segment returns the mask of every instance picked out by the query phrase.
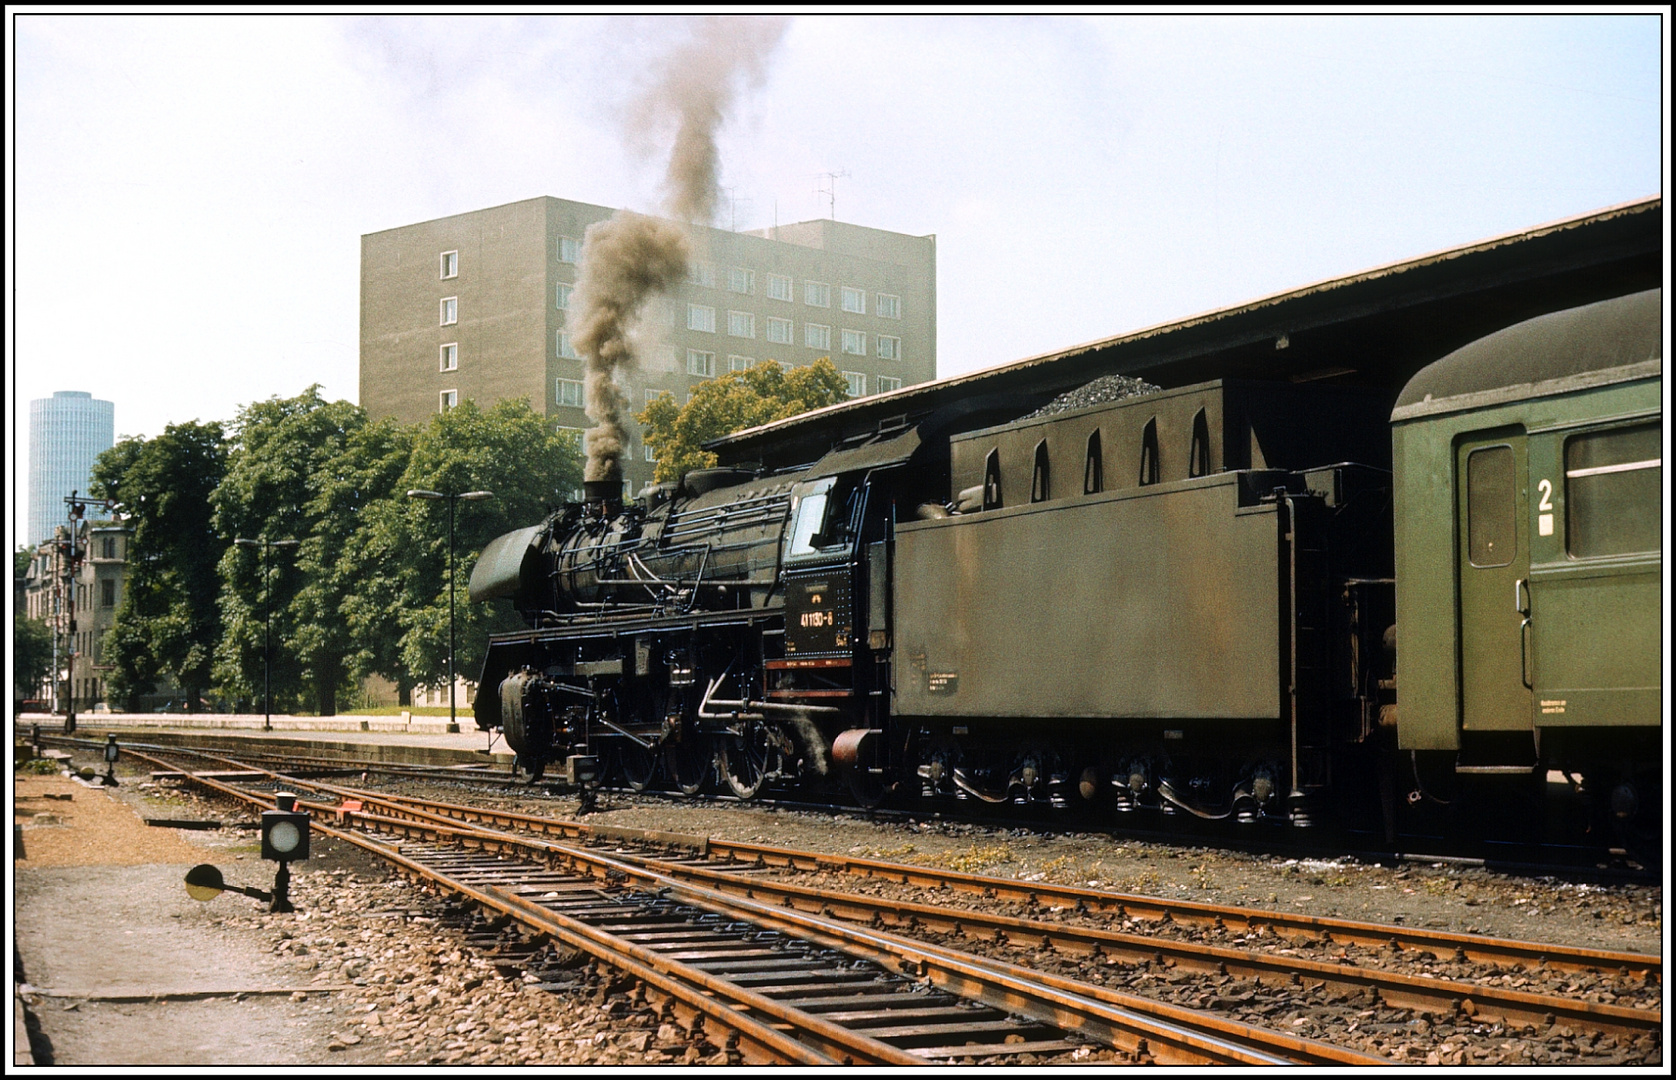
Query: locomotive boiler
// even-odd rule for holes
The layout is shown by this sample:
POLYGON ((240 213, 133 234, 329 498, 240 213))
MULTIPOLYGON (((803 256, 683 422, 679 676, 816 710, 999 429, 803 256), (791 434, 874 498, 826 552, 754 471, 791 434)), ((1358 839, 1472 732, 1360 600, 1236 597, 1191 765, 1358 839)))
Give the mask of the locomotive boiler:
POLYGON ((642 788, 665 781, 691 795, 717 779, 741 799, 789 785, 874 805, 888 797, 1079 808, 1248 823, 1359 824, 1393 837, 1416 815, 1536 798, 1556 770, 1587 790, 1599 819, 1645 842, 1662 795, 1657 759, 1663 681, 1657 651, 1662 511, 1660 296, 1657 290, 1541 317, 1475 343, 1419 372, 1393 407, 1385 391, 1226 378, 994 421, 973 409, 900 417, 796 467, 699 470, 628 503, 609 485, 486 548, 472 576, 472 599, 510 598, 529 629, 492 638, 474 707, 479 727, 502 730, 526 779, 555 762, 642 788))

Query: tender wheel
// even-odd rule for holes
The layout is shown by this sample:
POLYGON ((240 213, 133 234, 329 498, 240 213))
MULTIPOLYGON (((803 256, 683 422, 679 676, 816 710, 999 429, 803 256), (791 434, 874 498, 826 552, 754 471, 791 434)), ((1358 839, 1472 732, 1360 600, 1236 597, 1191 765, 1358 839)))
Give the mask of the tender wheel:
POLYGON ((621 765, 625 781, 630 789, 635 792, 643 792, 651 785, 657 771, 657 758, 651 749, 632 742, 626 742, 621 754, 621 765))
POLYGON ((686 738, 670 744, 666 762, 669 773, 673 781, 682 794, 690 797, 699 795, 707 788, 714 765, 714 753, 708 739, 689 733, 686 738))
POLYGON ((544 773, 545 763, 542 759, 529 757, 520 754, 515 756, 513 765, 512 778, 515 783, 526 785, 532 784, 539 780, 544 773))
POLYGON ((733 793, 742 800, 752 800, 759 792, 775 761, 776 753, 767 727, 759 722, 752 722, 746 725, 745 734, 724 736, 720 742, 719 766, 722 776, 733 793))

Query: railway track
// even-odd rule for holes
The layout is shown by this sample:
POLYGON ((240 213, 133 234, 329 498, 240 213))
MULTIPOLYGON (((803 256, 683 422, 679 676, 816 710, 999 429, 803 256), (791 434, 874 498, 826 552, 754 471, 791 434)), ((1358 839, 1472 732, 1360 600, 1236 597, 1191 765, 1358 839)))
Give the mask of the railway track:
MULTIPOLYGON (((728 895, 598 851, 422 816, 411 809, 399 817, 302 799, 297 805, 318 816, 345 818, 342 826, 315 825, 321 832, 380 855, 410 873, 599 957, 733 1030, 733 1044, 749 1048, 748 1059, 809 1063, 902 1064, 954 1059, 977 1060, 1068 1052, 1093 1045, 1117 1048, 1135 1063, 1373 1065, 1377 1058, 1291 1035, 1152 1005, 1138 1013, 1041 979, 1024 969, 728 895), (799 1057, 771 1044, 762 1029, 785 1027, 822 1058, 799 1057)), ((259 782, 233 782, 202 773, 187 774, 194 782, 231 798, 266 806, 280 783, 344 798, 355 791, 266 773, 259 782)))
MULTIPOLYGON (((725 966, 759 960, 784 966, 786 951, 870 959, 879 969, 868 978, 882 988, 910 973, 908 1022, 892 1025, 885 1004, 904 1005, 901 987, 870 991, 856 1008, 834 1007, 829 1015, 861 1021, 908 1042, 927 1059, 926 1033, 908 1034, 913 1023, 952 1009, 975 1035, 987 1030, 1031 1033, 1029 1052, 1051 1052, 1067 1030, 1130 1050, 1138 1059, 1190 1061, 1204 1048, 1169 1044, 1164 1035, 1112 1029, 1110 1016, 1069 1016, 1053 998, 1079 998, 1168 1025, 1189 1026, 1211 1015, 1211 1039, 1274 1055, 1278 1060, 1334 1062, 1309 1040, 1275 1044, 1260 1026, 1154 1001, 1086 981, 1011 964, 1021 949, 1157 970, 1165 977, 1280 988, 1299 997, 1343 1001, 1514 1028, 1559 1025, 1629 1040, 1656 1038, 1662 1023, 1658 1009, 1626 1007, 1472 981, 1387 971, 1349 957, 1349 948, 1501 968, 1611 974, 1619 983, 1640 981, 1656 1000, 1663 969, 1657 957, 1554 946, 1077 889, 709 839, 627 831, 297 780, 288 786, 311 788, 337 805, 354 798, 363 808, 346 816, 363 828, 406 836, 397 853, 412 858, 417 843, 477 846, 470 859, 519 857, 535 867, 564 860, 586 893, 602 878, 637 897, 577 898, 634 923, 615 906, 680 900, 686 916, 732 924, 734 941, 685 950, 725 966), (979 897, 987 908, 1005 904, 1056 917, 1046 919, 873 897, 771 879, 785 871, 833 874, 979 897), (1074 923, 1103 915, 1131 924, 1209 927, 1237 942, 1236 948, 1074 923), (1276 945, 1303 941, 1340 949, 1326 959, 1280 955, 1276 945), (1050 991, 1049 999, 1021 1007, 1017 994, 1028 984, 1050 991), (1039 1030, 1021 1027, 1019 1016, 1047 1026, 1039 1030), (978 1019, 976 1007, 1000 1012, 978 1019)), ((668 929, 673 944, 686 948, 695 929, 668 929)), ((673 918, 662 907, 646 918, 673 918)))
MULTIPOLYGON (((1259 840, 1233 833, 1205 834, 1162 831, 1126 823, 1120 830, 1112 823, 1083 822, 1078 826, 1096 831, 1106 828, 1130 840, 1175 845, 1208 845, 1249 854, 1270 854, 1281 850, 1299 858, 1350 856, 1364 862, 1446 863, 1464 866, 1479 866, 1515 876, 1563 875, 1574 880, 1630 884, 1655 884, 1663 880, 1655 870, 1627 866, 1622 849, 1549 843, 1535 850, 1528 845, 1502 844, 1462 848, 1439 841, 1438 848, 1395 853, 1385 849, 1359 849, 1363 840, 1349 835, 1335 841, 1268 835, 1259 840)), ((428 765, 253 749, 238 748, 239 759, 286 772, 300 771, 313 776, 381 775, 419 781, 452 783, 520 794, 523 798, 540 798, 569 789, 557 782, 528 783, 517 780, 503 767, 485 761, 454 765, 428 765)), ((1062 816, 1017 818, 986 812, 972 816, 942 808, 871 809, 765 795, 748 800, 716 793, 691 796, 653 788, 641 790, 608 786, 600 790, 642 798, 666 798, 683 807, 695 800, 723 805, 736 804, 778 810, 843 814, 865 819, 903 822, 969 820, 994 828, 1065 828, 1062 816)), ((77 740, 43 734, 43 742, 66 746, 77 740)))

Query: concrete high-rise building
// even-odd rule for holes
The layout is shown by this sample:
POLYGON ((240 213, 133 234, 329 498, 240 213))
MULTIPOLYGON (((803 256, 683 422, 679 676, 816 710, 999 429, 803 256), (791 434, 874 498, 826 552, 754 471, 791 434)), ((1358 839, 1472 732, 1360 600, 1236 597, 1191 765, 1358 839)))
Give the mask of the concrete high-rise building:
MULTIPOLYGON (((360 403, 372 417, 417 422, 466 399, 486 408, 506 398, 523 397, 557 427, 581 432, 591 425, 583 410, 582 362, 572 347, 565 323, 587 226, 611 217, 611 208, 542 197, 365 235, 362 239, 360 403)), ((871 395, 934 379, 936 372, 935 240, 828 220, 815 220, 750 232, 698 228, 695 260, 687 281, 647 313, 640 369, 626 385, 635 412, 664 391, 683 402, 698 382, 769 359, 794 367, 828 356, 850 383, 852 396, 871 395)), ((653 464, 636 430, 626 471, 632 491, 651 478, 653 464)))
POLYGON ((86 494, 95 458, 114 444, 114 403, 96 399, 88 392, 58 391, 50 398, 32 400, 30 406, 28 546, 33 547, 52 536, 54 527, 65 522, 67 508, 62 499, 77 491, 86 494))

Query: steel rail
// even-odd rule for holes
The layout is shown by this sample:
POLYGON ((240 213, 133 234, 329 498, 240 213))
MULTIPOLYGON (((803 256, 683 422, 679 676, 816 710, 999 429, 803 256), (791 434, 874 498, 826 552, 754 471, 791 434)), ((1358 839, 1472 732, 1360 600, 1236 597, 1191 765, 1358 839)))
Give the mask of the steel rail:
MULTIPOLYGON (((1282 937, 1313 939, 1374 949, 1388 948, 1506 966, 1520 965, 1580 972, 1615 970, 1622 976, 1649 978, 1662 984, 1662 957, 1650 954, 1596 949, 1231 906, 1002 878, 843 855, 830 855, 712 837, 687 837, 664 833, 652 842, 690 846, 716 858, 767 868, 835 872, 934 889, 947 888, 978 895, 987 900, 1006 900, 1033 905, 1073 907, 1080 912, 1104 912, 1123 917, 1256 933, 1270 931, 1282 937)), ((513 812, 417 799, 458 820, 473 820, 576 839, 633 832, 513 812)), ((409 797, 358 791, 354 797, 401 801, 409 797)), ((232 763, 236 759, 205 755, 232 763)))
POLYGON ((1133 962, 1158 962, 1211 974, 1227 974, 1279 985, 1294 983, 1328 985, 1343 991, 1373 990, 1387 1006, 1448 1014, 1460 1013, 1482 1020, 1550 1025, 1558 1020, 1607 1033, 1635 1036, 1662 1031, 1662 1011, 1620 1006, 1520 991, 1498 986, 1390 972, 1344 963, 1333 963, 1115 931, 836 892, 635 856, 620 856, 637 860, 658 871, 752 899, 767 897, 782 906, 853 921, 987 937, 1023 948, 1044 946, 1078 955, 1123 957, 1133 962))
POLYGON ((1096 987, 1067 980, 1049 990, 1038 972, 981 958, 758 903, 681 881, 665 873, 596 852, 546 840, 478 828, 445 819, 421 821, 422 812, 410 807, 403 818, 356 811, 343 814, 368 828, 429 840, 441 838, 487 851, 534 854, 567 861, 572 868, 609 881, 634 880, 669 897, 907 971, 957 995, 1086 1035, 1141 1057, 1172 1064, 1292 1064, 1296 1063, 1381 1064, 1384 1060, 1226 1021, 1174 1006, 1178 1019, 1161 1019, 1156 1008, 1141 1014, 1095 997, 1096 987), (1255 1048, 1266 1043, 1291 1053, 1255 1048))
MULTIPOLYGON (((767 845, 669 833, 645 834, 650 842, 690 847, 713 858, 765 868, 836 872, 933 889, 947 888, 978 895, 987 900, 1005 900, 1046 907, 1063 906, 1082 912, 1102 912, 1155 922, 1171 922, 1252 933, 1271 931, 1282 937, 1313 939, 1374 949, 1393 948, 1507 966, 1521 964, 1566 971, 1609 970, 1662 982, 1662 957, 1650 954, 1595 949, 1213 904, 1010 879, 841 855, 829 855, 767 845)), ((359 793, 397 802, 423 803, 457 820, 473 820, 570 838, 626 838, 637 831, 542 817, 535 815, 378 793, 359 793)))
POLYGON ((444 835, 457 842, 503 852, 535 850, 602 877, 633 878, 713 910, 720 907, 745 920, 818 940, 841 950, 891 964, 908 966, 934 985, 985 1004, 1035 1018, 1065 1030, 1077 1030, 1135 1054, 1178 1063, 1301 1063, 1364 1065, 1384 1063, 1384 1059, 1071 980, 1054 978, 1047 995, 1041 990, 1050 978, 1020 967, 877 932, 841 926, 825 919, 733 897, 718 890, 684 883, 670 873, 672 864, 642 865, 567 845, 475 828, 411 804, 415 800, 389 800, 372 793, 315 783, 315 788, 363 801, 361 811, 339 812, 372 827, 395 832, 415 831, 423 837, 444 835), (366 813, 368 803, 394 809, 399 816, 366 813))
MULTIPOLYGON (((1125 1008, 1112 991, 1071 980, 1049 979, 1029 970, 877 932, 855 929, 822 919, 737 898, 585 849, 473 827, 410 805, 397 807, 402 818, 364 812, 366 800, 380 806, 392 801, 374 794, 260 770, 278 781, 363 801, 363 809, 355 810, 298 800, 304 812, 327 814, 382 831, 451 842, 488 851, 557 857, 608 881, 634 879, 698 905, 878 961, 915 971, 932 985, 985 1004, 1088 1035, 1145 1059, 1182 1064, 1382 1064, 1383 1059, 1145 999, 1132 999, 1144 1009, 1125 1008)), ((209 777, 191 777, 196 782, 246 801, 260 802, 259 797, 209 777)), ((750 993, 722 979, 707 989, 732 995, 750 993)), ((486 894, 448 879, 448 885, 484 902, 486 894)), ((894 1063, 924 1060, 908 1055, 894 1063)), ((891 1054, 902 1054, 885 1044, 877 1044, 891 1054)))
MULTIPOLYGON (((1274 983, 1313 982, 1349 991, 1372 990, 1389 1006, 1511 1022, 1551 1025, 1557 1019, 1607 1033, 1637 1035, 1662 1030, 1662 1012, 1527 992, 1487 984, 1382 971, 1345 962, 1333 963, 1094 928, 1082 928, 1038 920, 875 898, 753 878, 743 879, 736 873, 671 863, 644 856, 618 853, 616 857, 634 861, 666 874, 750 898, 769 894, 782 906, 848 920, 961 933, 981 933, 1004 940, 1086 955, 1124 956, 1141 961, 1157 959, 1207 973, 1230 974, 1274 983)), ((541 825, 587 839, 647 843, 690 848, 704 855, 710 852, 708 838, 582 826, 536 819, 541 825)), ((363 792, 356 796, 396 809, 426 801, 363 792)), ((523 815, 488 810, 480 816, 508 819, 513 826, 523 815)), ((423 815, 436 820, 460 820, 451 814, 434 812, 423 815)), ((457 811, 453 804, 436 804, 457 811)))
MULTIPOLYGON (((315 820, 316 816, 338 812, 333 806, 299 800, 296 807, 310 814, 312 829, 375 854, 412 873, 600 959, 638 978, 739 1036, 742 1054, 748 1046, 756 1061, 808 1065, 922 1065, 923 1060, 877 1040, 785 1006, 744 988, 610 935, 516 895, 478 887, 437 872, 389 847, 315 820), (775 1023, 790 1027, 816 1044, 810 1046, 775 1029, 775 1023), (766 1023, 741 1009, 771 1018, 766 1023)), ((478 830, 451 830, 446 827, 433 831, 487 850, 528 851, 528 845, 478 830)), ((265 807, 262 796, 210 777, 193 776, 192 781, 231 798, 265 807)), ((292 783, 298 779, 269 772, 274 782, 292 783)), ((135 753, 136 757, 157 761, 148 755, 135 753)))

